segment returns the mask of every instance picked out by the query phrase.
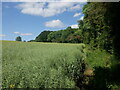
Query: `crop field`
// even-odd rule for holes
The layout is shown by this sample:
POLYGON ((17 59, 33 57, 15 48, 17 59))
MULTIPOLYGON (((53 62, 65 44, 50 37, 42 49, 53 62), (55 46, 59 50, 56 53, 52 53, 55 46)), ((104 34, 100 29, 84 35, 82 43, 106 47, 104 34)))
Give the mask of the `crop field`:
POLYGON ((2 44, 2 88, 75 88, 76 86, 76 80, 79 79, 79 76, 82 75, 82 64, 83 64, 86 57, 85 50, 84 51, 85 45, 83 44, 64 44, 56 43, 28 42, 23 42, 7 41, 3 41, 2 44))

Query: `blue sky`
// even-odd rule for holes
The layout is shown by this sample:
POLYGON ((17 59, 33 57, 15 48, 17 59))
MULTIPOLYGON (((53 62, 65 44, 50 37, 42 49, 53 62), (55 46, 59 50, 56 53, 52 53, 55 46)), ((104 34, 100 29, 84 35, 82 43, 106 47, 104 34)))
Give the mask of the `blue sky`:
POLYGON ((38 2, 40 3, 34 2, 30 2, 32 3, 26 2, 27 3, 23 2, 3 2, 2 5, 2 32, 0 35, 1 38, 2 36, 2 40, 16 40, 14 39, 18 36, 21 36, 22 38, 22 40, 26 40, 26 41, 30 40, 34 40, 36 36, 40 34, 40 32, 44 31, 45 30, 50 30, 52 31, 64 29, 70 26, 73 28, 77 28, 77 21, 83 18, 82 9, 82 7, 87 3, 80 3, 82 2, 77 3, 73 2, 64 2, 60 3, 56 2, 38 2))

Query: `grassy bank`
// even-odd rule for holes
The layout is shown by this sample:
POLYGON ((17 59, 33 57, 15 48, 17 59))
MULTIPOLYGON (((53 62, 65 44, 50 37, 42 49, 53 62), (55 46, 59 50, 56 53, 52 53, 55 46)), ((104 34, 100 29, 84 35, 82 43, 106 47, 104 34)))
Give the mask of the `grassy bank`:
POLYGON ((86 57, 87 57, 85 61, 86 61, 87 65, 87 69, 85 71, 85 75, 89 76, 87 77, 86 77, 84 81, 85 83, 84 88, 85 86, 86 90, 117 90, 115 89, 119 90, 120 88, 120 76, 119 78, 120 74, 119 72, 120 68, 120 64, 119 59, 118 61, 115 55, 108 52, 102 49, 98 48, 90 48, 92 47, 85 45, 87 46, 86 51, 87 52, 86 57))

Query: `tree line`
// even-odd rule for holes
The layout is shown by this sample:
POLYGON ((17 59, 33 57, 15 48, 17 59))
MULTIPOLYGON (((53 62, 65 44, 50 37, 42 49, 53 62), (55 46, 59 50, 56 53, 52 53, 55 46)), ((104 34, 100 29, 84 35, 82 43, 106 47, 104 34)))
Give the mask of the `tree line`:
POLYGON ((34 41, 39 42, 50 42, 65 43, 80 43, 81 41, 80 35, 79 34, 80 30, 71 28, 72 27, 68 27, 64 30, 52 31, 44 31, 42 32, 36 37, 34 41))

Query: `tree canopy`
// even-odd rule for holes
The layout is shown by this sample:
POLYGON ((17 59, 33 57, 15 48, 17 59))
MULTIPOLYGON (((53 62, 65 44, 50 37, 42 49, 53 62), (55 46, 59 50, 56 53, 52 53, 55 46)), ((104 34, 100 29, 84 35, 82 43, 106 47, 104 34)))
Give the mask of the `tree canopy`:
POLYGON ((120 8, 120 3, 114 3, 110 2, 112 3, 98 2, 89 2, 91 3, 87 3, 83 8, 84 17, 83 21, 78 21, 79 23, 79 28, 80 28, 82 32, 81 35, 83 38, 83 43, 88 44, 94 47, 101 48, 102 48, 112 53, 113 48, 120 54, 118 47, 119 45, 120 47, 120 44, 117 43, 120 41, 119 34, 120 36, 119 24, 119 20, 118 22, 119 18, 120 8), (118 49, 115 49, 116 48, 118 49))
POLYGON ((47 40, 48 34, 52 32, 53 31, 44 31, 40 33, 35 39, 36 42, 47 42, 47 40))
POLYGON ((19 35, 17 38, 16 36, 16 41, 22 41, 22 39, 19 35))

